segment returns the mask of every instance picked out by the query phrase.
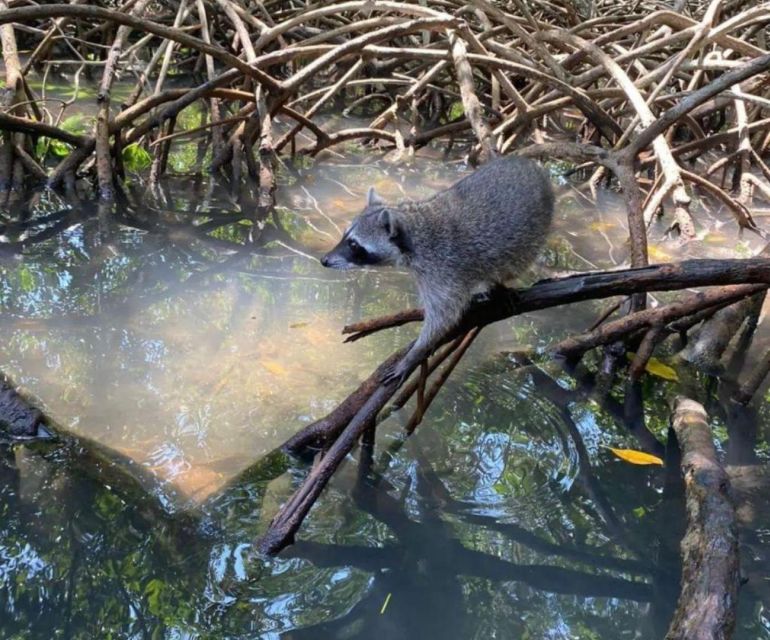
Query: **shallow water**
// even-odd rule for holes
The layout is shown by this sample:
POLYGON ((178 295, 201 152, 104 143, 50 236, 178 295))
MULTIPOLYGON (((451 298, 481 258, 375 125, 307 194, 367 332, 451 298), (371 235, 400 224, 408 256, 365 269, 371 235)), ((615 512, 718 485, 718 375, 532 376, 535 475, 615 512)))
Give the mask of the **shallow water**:
MULTIPOLYGON (((626 465, 610 456, 607 446, 637 447, 624 425, 621 388, 605 398, 587 392, 555 363, 516 370, 516 351, 536 357, 551 342, 590 325, 605 305, 589 303, 522 316, 487 329, 442 391, 415 435, 404 443, 400 433, 409 411, 397 413, 381 424, 373 460, 344 464, 304 525, 297 544, 272 561, 253 556, 253 543, 307 469, 271 452, 299 428, 330 411, 393 350, 416 334, 411 325, 343 346, 339 330, 344 324, 417 304, 409 278, 395 271, 334 272, 322 269, 315 258, 333 244, 372 184, 387 198, 423 197, 467 172, 463 164, 424 157, 407 166, 352 154, 281 174, 278 223, 252 226, 253 204, 201 179, 172 178, 153 196, 140 183, 110 212, 86 202, 55 218, 71 205, 45 194, 4 224, 4 240, 29 242, 22 256, 3 253, 0 268, 0 368, 36 397, 59 425, 124 455, 92 473, 93 462, 79 446, 2 445, 0 519, 0 631, 1 637, 254 638, 659 638, 678 593, 676 566, 680 526, 660 469, 626 465), (132 466, 163 508, 110 473, 132 466), (40 243, 28 240, 53 224, 62 228, 40 243)), ((627 258, 623 209, 613 193, 600 193, 599 208, 586 208, 564 183, 549 249, 524 281, 569 271, 622 266, 627 258)), ((683 248, 662 238, 663 223, 651 233, 653 262, 692 256, 748 255, 760 245, 718 216, 702 212, 703 240, 683 248)), ((646 424, 665 439, 667 401, 678 385, 647 375, 644 387, 646 424)), ((761 587, 744 600, 738 638, 770 638, 761 587)), ((748 539, 753 553, 761 557, 765 535, 759 511, 748 539)), ((768 417, 759 412, 761 434, 768 417)), ((756 343, 768 344, 763 328, 756 343)))

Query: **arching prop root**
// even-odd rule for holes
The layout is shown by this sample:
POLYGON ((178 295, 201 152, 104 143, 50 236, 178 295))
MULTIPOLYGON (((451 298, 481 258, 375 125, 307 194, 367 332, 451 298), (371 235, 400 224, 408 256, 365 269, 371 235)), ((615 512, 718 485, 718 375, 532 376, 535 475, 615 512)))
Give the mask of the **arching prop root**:
MULTIPOLYGON (((770 199, 765 80, 770 59, 762 33, 770 19, 766 4, 725 6, 719 0, 686 9, 693 14, 623 5, 624 15, 615 20, 608 6, 600 18, 571 5, 570 16, 546 3, 514 3, 504 9, 487 1, 437 3, 357 0, 318 4, 278 0, 254 14, 231 0, 178 2, 172 10, 162 3, 125 0, 112 9, 79 1, 28 6, 0 1, 0 31, 7 81, 0 103, 0 205, 18 196, 26 186, 45 181, 51 186, 75 188, 81 178, 98 181, 100 195, 108 201, 125 173, 121 155, 133 144, 155 152, 149 184, 168 170, 170 146, 184 140, 198 142, 197 172, 207 156, 208 169, 239 181, 247 176, 259 183, 259 207, 270 206, 273 156, 286 150, 311 156, 351 141, 376 144, 407 158, 419 147, 441 140, 450 148, 461 145, 472 160, 512 151, 559 136, 601 149, 603 143, 620 173, 604 163, 581 189, 590 189, 608 169, 623 189, 637 185, 629 215, 633 266, 645 265, 644 223, 666 206, 673 212, 671 225, 686 239, 694 238, 690 185, 731 210, 742 228, 757 229, 748 212, 753 196, 770 199), (76 97, 82 76, 96 69, 98 117, 90 131, 75 135, 64 126, 75 100, 55 100, 46 95, 50 75, 60 69, 74 73, 76 97), (367 119, 368 126, 347 127, 343 121, 323 121, 323 109, 342 107, 367 119), (726 154, 700 177, 685 169, 683 160, 694 162, 716 146, 726 154), (122 74, 138 82, 122 105, 110 99, 110 89, 122 74), (94 41, 93 32, 115 33, 110 47, 94 41), (39 95, 30 89, 30 77, 37 71, 43 80, 39 95), (52 141, 70 151, 66 157, 51 157, 52 141), (636 180, 654 172, 648 192, 636 180), (728 179, 738 199, 732 200, 723 187, 728 179), (22 65, 16 49, 32 52, 22 65), (200 106, 198 122, 184 117, 200 106)), ((583 158, 586 168, 597 161, 583 158)))

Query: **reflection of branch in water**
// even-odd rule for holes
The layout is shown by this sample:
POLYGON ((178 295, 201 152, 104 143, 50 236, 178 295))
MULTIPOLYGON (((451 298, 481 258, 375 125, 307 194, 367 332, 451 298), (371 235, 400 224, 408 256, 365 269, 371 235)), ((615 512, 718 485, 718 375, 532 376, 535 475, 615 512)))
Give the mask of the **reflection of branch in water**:
POLYGON ((0 254, 18 254, 55 236, 74 225, 80 223, 88 217, 84 212, 73 209, 66 211, 65 216, 54 219, 53 224, 33 235, 28 236, 22 240, 7 242, 0 242, 0 254))
POLYGON ((0 224, 0 234, 7 234, 37 227, 44 226, 50 223, 53 223, 71 214, 74 209, 68 207, 52 213, 23 220, 15 220, 11 222, 0 224))
MULTIPOLYGON (((586 597, 607 597, 644 602, 652 600, 651 586, 647 583, 544 564, 515 563, 478 550, 469 549, 457 539, 453 526, 437 516, 447 505, 442 501, 447 492, 422 455, 417 455, 417 489, 422 505, 419 521, 410 518, 405 507, 405 495, 398 500, 385 490, 388 485, 378 473, 371 472, 364 454, 353 494, 357 506, 388 526, 397 538, 397 543, 377 548, 328 544, 300 541, 285 552, 284 556, 305 558, 320 567, 352 566, 374 574, 368 594, 342 618, 293 633, 296 638, 322 637, 333 629, 352 628, 356 622, 368 637, 377 636, 383 624, 409 621, 409 637, 441 637, 441 631, 451 631, 451 637, 460 636, 466 607, 459 582, 460 576, 469 576, 497 582, 515 582, 540 591, 586 597), (445 616, 420 616, 426 608, 446 612, 445 616), (392 596, 388 605, 388 616, 383 619, 381 607, 388 593, 392 596), (426 602, 431 597, 442 598, 438 603, 426 602)), ((597 556, 589 552, 550 543, 514 525, 491 522, 491 518, 462 514, 464 520, 495 530, 537 551, 577 560, 587 565, 642 574, 649 573, 639 563, 597 556)))
MULTIPOLYGON (((163 212, 158 209, 143 207, 156 215, 152 217, 140 214, 133 204, 123 199, 117 209, 108 211, 111 224, 117 223, 147 232, 136 256, 138 266, 115 288, 109 291, 100 291, 98 315, 133 313, 155 302, 189 290, 200 290, 209 278, 230 269, 250 256, 263 252, 263 244, 278 240, 302 253, 304 246, 292 240, 285 230, 266 227, 256 242, 245 244, 213 238, 206 231, 232 224, 234 216, 221 216, 214 220, 205 228, 188 223, 162 222, 163 212), (184 249, 185 254, 192 254, 189 260, 202 264, 213 261, 195 249, 201 242, 219 251, 226 250, 234 255, 215 263, 209 269, 201 269, 182 279, 187 274, 180 274, 169 266, 162 275, 157 262, 146 259, 148 255, 159 248, 184 249), (150 293, 137 296, 135 284, 141 282, 150 293), (125 294, 130 289, 131 295, 125 294)), ((66 211, 66 215, 49 217, 55 223, 29 239, 14 243, 0 243, 0 250, 20 251, 32 242, 42 241, 55 235, 65 228, 93 219, 99 209, 88 202, 80 207, 66 211)), ((39 318, 25 322, 40 327, 70 323, 92 325, 97 316, 58 314, 48 319, 39 318)), ((107 255, 99 251, 99 256, 80 267, 86 276, 81 279, 90 284, 107 255)), ((132 246, 120 246, 122 253, 130 254, 136 249, 132 246)))
POLYGON ((633 559, 612 557, 604 555, 599 550, 586 545, 554 543, 547 540, 514 523, 501 522, 495 517, 477 514, 469 512, 464 503, 453 498, 431 466, 422 452, 418 451, 416 455, 419 461, 419 471, 422 482, 418 487, 425 486, 419 493, 424 497, 432 496, 432 500, 438 500, 442 509, 459 517, 465 522, 482 526, 487 529, 497 531, 513 541, 545 555, 561 557, 599 568, 605 568, 621 572, 638 574, 644 576, 654 574, 654 568, 647 563, 633 559))
MULTIPOLYGON (((640 548, 616 514, 600 482, 593 472, 589 455, 580 432, 572 416, 570 405, 583 399, 587 392, 586 385, 590 382, 577 379, 578 384, 575 389, 568 389, 563 387, 530 360, 525 353, 508 354, 504 362, 507 371, 515 370, 518 376, 529 375, 532 379, 535 387, 542 396, 553 405, 566 429, 567 435, 577 455, 579 472, 576 479, 582 487, 584 492, 599 513, 595 517, 608 531, 609 537, 617 544, 621 544, 641 558, 647 552, 640 548)), ((621 409, 620 424, 621 428, 625 427, 621 409)), ((654 439, 651 433, 644 428, 644 432, 654 439)), ((569 445, 565 438, 563 445, 567 449, 569 445)), ((615 401, 606 395, 607 400, 615 401)))
POLYGON ((616 542, 622 541, 625 547, 632 550, 638 555, 643 556, 644 551, 638 548, 615 513, 613 508, 601 486, 591 469, 590 458, 581 434, 574 421, 565 398, 562 387, 540 369, 532 366, 528 371, 535 381, 540 392, 544 394, 557 409, 571 439, 578 456, 579 466, 578 480, 582 485, 586 494, 600 513, 604 524, 607 528, 611 538, 616 542))

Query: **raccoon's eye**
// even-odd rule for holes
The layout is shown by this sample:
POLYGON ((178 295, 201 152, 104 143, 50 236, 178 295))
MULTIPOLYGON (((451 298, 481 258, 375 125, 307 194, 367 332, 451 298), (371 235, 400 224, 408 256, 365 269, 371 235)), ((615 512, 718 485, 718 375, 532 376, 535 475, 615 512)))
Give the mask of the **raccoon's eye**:
POLYGON ((354 239, 350 238, 349 240, 348 238, 348 246, 349 246, 351 250, 355 251, 361 248, 358 242, 354 239))

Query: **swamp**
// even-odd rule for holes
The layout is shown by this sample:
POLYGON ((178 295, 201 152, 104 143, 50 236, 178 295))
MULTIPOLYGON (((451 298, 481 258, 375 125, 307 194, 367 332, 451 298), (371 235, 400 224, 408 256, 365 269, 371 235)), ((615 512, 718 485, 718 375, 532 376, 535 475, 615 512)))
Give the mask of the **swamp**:
POLYGON ((0 639, 196 639, 509 638, 539 640, 770 640, 770 324, 766 294, 770 281, 770 3, 744 0, 454 0, 314 2, 307 0, 0 0, 1 87, 0 94, 0 639), (418 334, 423 315, 412 276, 401 268, 325 269, 319 261, 363 209, 370 186, 389 202, 426 199, 503 154, 536 158, 550 176, 556 199, 553 227, 538 259, 516 282, 477 299, 405 383, 381 377, 418 334))

